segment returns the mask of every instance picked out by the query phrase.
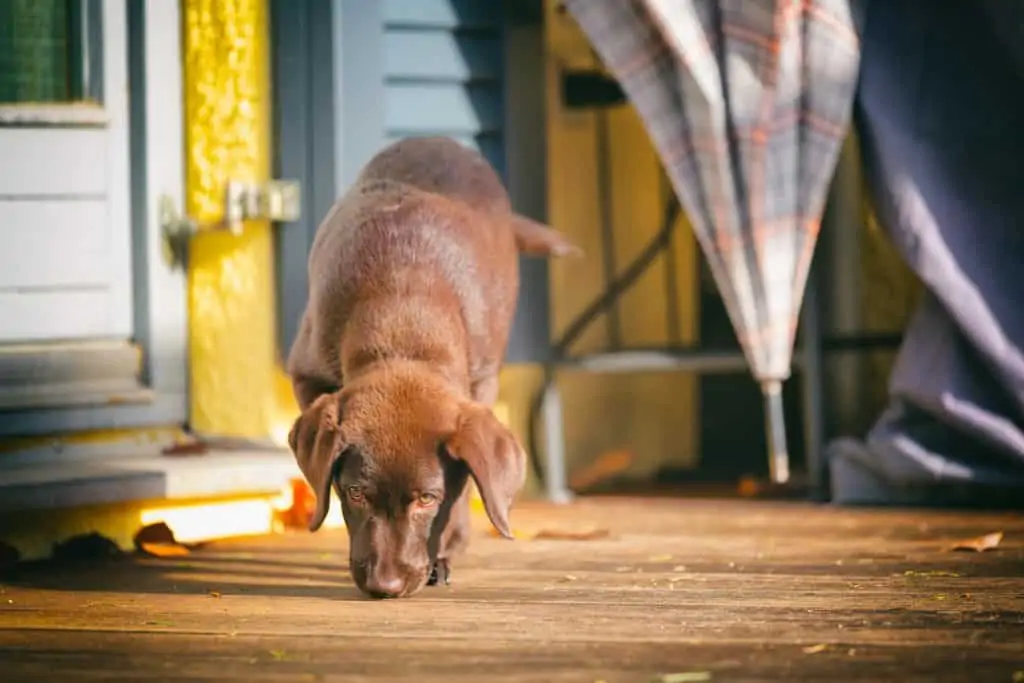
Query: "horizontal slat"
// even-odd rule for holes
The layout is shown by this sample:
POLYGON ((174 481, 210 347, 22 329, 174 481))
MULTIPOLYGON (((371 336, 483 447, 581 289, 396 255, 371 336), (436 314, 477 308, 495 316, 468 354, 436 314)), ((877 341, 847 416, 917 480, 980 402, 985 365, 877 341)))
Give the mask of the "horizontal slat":
POLYGON ((118 380, 136 380, 141 372, 142 352, 135 344, 127 341, 105 341, 60 344, 0 345, 0 385, 5 386, 21 384, 63 384, 118 380))
POLYGON ((76 103, 49 105, 45 104, 23 105, 0 105, 0 126, 52 126, 75 127, 103 127, 109 122, 109 114, 100 106, 91 104, 76 103))
POLYGON ((101 200, 0 201, 0 241, 3 251, 0 255, 0 290, 24 287, 63 287, 104 285, 109 279, 107 272, 110 267, 110 225, 106 202, 101 200))
POLYGON ((482 132, 501 130, 503 116, 503 99, 500 86, 495 85, 465 86, 457 84, 391 84, 386 85, 386 129, 387 133, 410 134, 424 132, 474 135, 482 132))
POLYGON ((0 345, 0 410, 52 407, 136 403, 150 401, 153 393, 141 385, 142 351, 129 341, 102 341, 56 344, 0 345))
POLYGON ((152 400, 154 392, 136 382, 108 380, 86 383, 58 384, 12 387, 0 387, 0 411, 19 411, 29 409, 60 408, 76 406, 104 406, 147 403, 152 400))
POLYGON ((456 81, 461 82, 482 79, 498 79, 501 75, 504 45, 498 37, 459 35, 444 31, 388 30, 385 34, 385 75, 390 78, 412 79, 417 78, 456 81))
POLYGON ((118 321, 122 318, 115 309, 115 298, 108 289, 98 288, 89 290, 61 291, 0 292, 0 342, 35 341, 111 337, 128 337, 131 332, 129 323, 121 330, 118 321))
POLYGON ((0 130, 0 196, 52 196, 73 195, 103 196, 107 189, 107 131, 102 129, 6 128, 0 130))
POLYGON ((386 25, 416 26, 438 28, 499 28, 502 20, 503 3, 498 0, 384 0, 384 17, 386 25))
MULTIPOLYGON (((497 135, 473 136, 449 136, 450 138, 464 145, 481 153, 484 157, 500 174, 504 175, 505 167, 505 151, 503 138, 497 135)), ((423 137, 418 135, 388 135, 385 142, 389 144, 410 137, 423 137)))

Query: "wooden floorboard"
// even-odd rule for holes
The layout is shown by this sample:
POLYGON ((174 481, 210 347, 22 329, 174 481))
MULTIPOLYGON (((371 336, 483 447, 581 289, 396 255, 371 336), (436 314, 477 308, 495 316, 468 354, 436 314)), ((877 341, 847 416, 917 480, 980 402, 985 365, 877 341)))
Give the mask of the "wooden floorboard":
POLYGON ((427 589, 409 600, 375 602, 360 597, 347 577, 345 532, 305 533, 216 543, 179 558, 132 558, 26 570, 0 587, 0 682, 43 681, 260 681, 647 682, 663 674, 688 674, 677 681, 1006 681, 1024 681, 1024 520, 1020 514, 855 510, 801 504, 703 500, 606 498, 587 500, 566 508, 523 504, 513 513, 519 541, 493 539, 480 519, 470 553, 454 568, 452 587, 427 589), (986 553, 951 552, 951 542, 996 531, 1006 534, 998 549, 986 553), (606 529, 608 536, 591 540, 530 540, 538 530, 576 531, 606 529))

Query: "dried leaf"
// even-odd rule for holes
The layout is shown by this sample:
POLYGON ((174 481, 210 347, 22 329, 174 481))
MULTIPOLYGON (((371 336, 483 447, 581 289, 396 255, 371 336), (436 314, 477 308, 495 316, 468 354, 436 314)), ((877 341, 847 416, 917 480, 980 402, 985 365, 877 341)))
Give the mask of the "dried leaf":
POLYGON ((627 470, 635 459, 635 454, 627 450, 616 450, 602 454, 590 464, 570 474, 569 487, 576 491, 586 490, 611 479, 627 470))
POLYGON ((206 454, 209 450, 209 446, 201 440, 196 438, 186 438, 178 441, 162 449, 161 454, 168 456, 193 456, 206 454))
POLYGON ((806 654, 816 654, 824 651, 828 649, 829 645, 827 644, 817 644, 817 645, 805 647, 801 650, 806 654))
POLYGON ((610 533, 608 529, 594 528, 585 530, 553 529, 539 530, 531 536, 532 540, 556 540, 579 541, 595 540, 608 537, 610 533))
POLYGON ((650 683, 699 683, 712 680, 712 672, 708 671, 693 671, 691 672, 682 672, 663 674, 653 679, 650 683))
POLYGON ((218 591, 214 590, 208 590, 208 595, 213 598, 220 598, 222 594, 218 591))
POLYGON ((272 657, 277 661, 285 661, 288 657, 288 653, 284 650, 270 650, 269 652, 272 657))
POLYGON ((950 551, 969 551, 982 552, 995 549, 1000 545, 1004 535, 1002 531, 998 531, 975 538, 961 540, 953 544, 949 548, 950 551))
POLYGON ((183 545, 175 543, 139 543, 139 549, 143 552, 152 556, 161 558, 185 556, 190 554, 189 548, 183 545))

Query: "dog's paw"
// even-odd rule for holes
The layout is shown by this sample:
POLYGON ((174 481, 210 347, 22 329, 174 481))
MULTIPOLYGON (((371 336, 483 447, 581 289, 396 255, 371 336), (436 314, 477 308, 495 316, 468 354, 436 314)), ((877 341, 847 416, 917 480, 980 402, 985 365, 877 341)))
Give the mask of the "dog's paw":
POLYGON ((450 566, 447 559, 437 559, 434 564, 431 573, 427 583, 428 586, 444 585, 446 586, 450 584, 450 566))

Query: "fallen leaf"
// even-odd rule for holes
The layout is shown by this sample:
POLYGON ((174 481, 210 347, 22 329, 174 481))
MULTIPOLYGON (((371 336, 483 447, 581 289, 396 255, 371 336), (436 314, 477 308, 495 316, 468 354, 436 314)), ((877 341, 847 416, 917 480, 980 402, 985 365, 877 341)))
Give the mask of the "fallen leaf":
POLYGON ((652 680, 651 683, 698 683, 712 680, 712 673, 709 671, 693 671, 691 672, 682 672, 663 674, 652 680))
POLYGON ((277 661, 285 661, 288 657, 288 653, 284 650, 270 650, 269 652, 272 657, 277 661))
POLYGON ((145 625, 150 626, 157 626, 170 627, 174 625, 169 622, 155 620, 145 621, 145 625))
POLYGON ((828 644, 819 644, 802 648, 802 651, 806 654, 816 654, 824 651, 828 649, 828 644))
POLYGON ((114 558, 120 555, 122 551, 114 541, 96 532, 75 536, 54 546, 51 557, 59 563, 64 562, 89 561, 93 560, 114 558))
POLYGON ((220 598, 222 594, 218 591, 213 590, 209 590, 208 595, 213 598, 220 598))
POLYGON ((190 456, 206 454, 209 450, 209 446, 204 442, 197 438, 186 438, 178 441, 162 449, 161 454, 168 456, 190 456))
POLYGON ((968 551, 983 552, 995 549, 1000 545, 1004 535, 1002 531, 998 531, 975 538, 960 540, 948 547, 950 551, 968 551))
POLYGON ((932 596, 933 601, 934 600, 941 601, 947 600, 948 596, 945 594, 937 594, 932 596))
POLYGON ((560 579, 560 582, 572 582, 577 580, 577 577, 575 575, 567 574, 560 579))
POLYGON ((628 469, 635 459, 635 454, 627 450, 614 450, 601 455, 590 464, 572 473, 569 478, 569 487, 576 491, 583 491, 615 477, 628 469))
POLYGON ((610 533, 608 529, 595 528, 584 530, 567 530, 552 529, 540 530, 532 535, 532 540, 556 540, 579 541, 595 540, 608 537, 610 533))
POLYGON ((190 554, 189 548, 183 545, 175 543, 139 543, 139 550, 148 555, 161 558, 185 556, 190 554))

